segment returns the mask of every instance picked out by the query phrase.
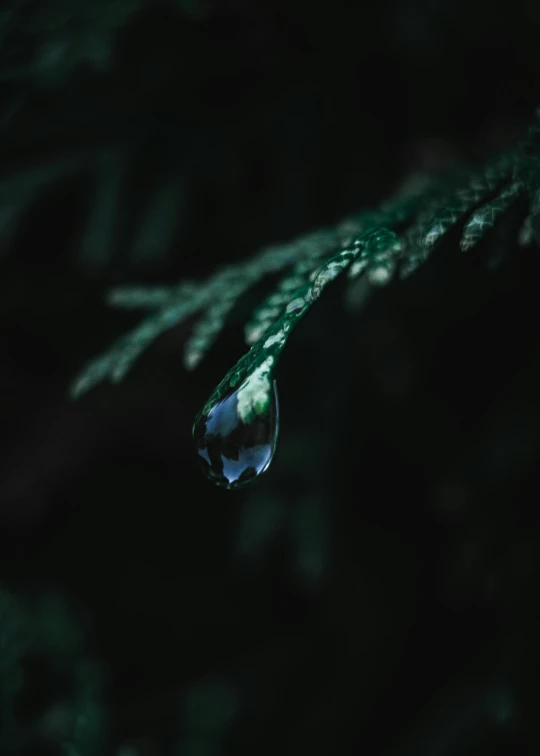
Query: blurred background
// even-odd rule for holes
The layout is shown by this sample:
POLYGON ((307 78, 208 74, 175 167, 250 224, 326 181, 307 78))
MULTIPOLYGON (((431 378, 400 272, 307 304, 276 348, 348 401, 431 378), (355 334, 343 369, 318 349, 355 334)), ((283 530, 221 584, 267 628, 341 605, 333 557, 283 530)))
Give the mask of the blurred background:
POLYGON ((192 321, 162 335, 119 387, 101 386, 74 404, 67 398, 68 385, 85 362, 138 322, 139 315, 106 308, 103 295, 115 283, 159 284, 206 277, 220 264, 246 259, 264 244, 278 243, 380 202, 412 173, 459 168, 514 144, 534 117, 540 79, 540 4, 523 0, 506 3, 418 0, 309 3, 298 0, 94 0, 15 0, 0 12, 0 386, 2 454, 0 458, 0 754, 66 754, 70 756, 187 756, 368 753, 377 756, 540 754, 538 612, 540 575, 539 482, 540 435, 537 248, 518 248, 516 218, 497 225, 473 255, 462 255, 451 236, 417 273, 382 290, 331 288, 294 334, 278 371, 282 434, 272 467, 252 488, 234 492, 215 489, 198 469, 191 438, 192 417, 243 350, 242 327, 258 294, 243 300, 209 357, 193 375, 182 370, 181 351, 192 321))

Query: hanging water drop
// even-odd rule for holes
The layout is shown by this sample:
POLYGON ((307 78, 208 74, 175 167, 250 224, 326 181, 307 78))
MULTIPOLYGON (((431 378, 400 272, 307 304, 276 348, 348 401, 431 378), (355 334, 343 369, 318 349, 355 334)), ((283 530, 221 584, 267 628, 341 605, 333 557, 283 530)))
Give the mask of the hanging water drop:
POLYGON ((249 383, 245 381, 237 388, 232 389, 213 404, 207 405, 197 418, 194 425, 193 434, 199 462, 206 476, 217 485, 229 489, 237 488, 252 482, 267 469, 274 455, 277 440, 279 419, 276 381, 268 382, 268 390, 257 397, 256 403, 250 402, 249 383))

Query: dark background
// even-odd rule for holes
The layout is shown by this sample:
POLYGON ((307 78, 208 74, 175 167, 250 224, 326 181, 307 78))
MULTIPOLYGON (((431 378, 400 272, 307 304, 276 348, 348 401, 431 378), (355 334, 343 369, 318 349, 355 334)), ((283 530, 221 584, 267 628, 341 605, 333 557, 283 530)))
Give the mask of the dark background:
POLYGON ((72 612, 84 639, 72 659, 86 658, 100 681, 99 708, 105 723, 98 739, 71 734, 68 679, 76 663, 62 667, 63 633, 45 664, 23 655, 14 730, 0 740, 3 753, 57 753, 62 737, 79 738, 76 755, 354 754, 430 756, 540 753, 538 706, 539 453, 538 249, 521 250, 512 223, 496 228, 473 255, 461 254, 452 236, 413 277, 370 294, 361 307, 349 308, 343 284, 328 292, 292 338, 279 371, 281 435, 274 465, 252 489, 236 493, 214 489, 197 468, 191 440, 192 417, 242 351, 241 328, 258 293, 243 302, 210 355, 193 375, 182 371, 180 349, 193 324, 189 321, 160 338, 119 387, 101 386, 75 404, 66 397, 69 383, 85 362, 138 322, 138 316, 106 309, 103 295, 113 283, 159 283, 210 275, 215 267, 380 202, 411 172, 460 167, 514 143, 524 132, 538 103, 540 8, 535 2, 509 2, 496 14, 491 2, 342 2, 66 3, 15 3, 0 27, 0 137, 1 367, 0 574, 2 589, 22 605, 52 594, 72 612), (509 253, 496 271, 484 259, 495 241, 509 253))

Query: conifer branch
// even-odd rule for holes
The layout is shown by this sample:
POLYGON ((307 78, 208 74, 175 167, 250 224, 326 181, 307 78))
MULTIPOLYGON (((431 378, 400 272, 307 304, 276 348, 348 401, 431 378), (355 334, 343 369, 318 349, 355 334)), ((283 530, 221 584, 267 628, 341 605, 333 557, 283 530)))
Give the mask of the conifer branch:
POLYGON ((470 250, 500 221, 505 212, 521 198, 526 197, 530 210, 524 221, 519 240, 526 244, 538 238, 538 219, 540 203, 539 128, 536 122, 523 141, 515 149, 487 162, 483 169, 472 171, 467 175, 412 180, 380 207, 346 219, 334 227, 320 229, 284 245, 265 248, 251 259, 219 270, 206 281, 184 283, 168 288, 121 287, 111 292, 107 301, 116 306, 154 310, 139 326, 119 340, 104 354, 88 364, 72 386, 72 395, 76 398, 103 380, 120 381, 147 347, 162 333, 195 314, 200 316, 184 349, 184 364, 187 369, 195 368, 215 343, 238 299, 254 285, 270 274, 280 274, 275 288, 255 309, 245 327, 245 341, 251 346, 250 361, 260 358, 262 342, 285 327, 283 346, 290 328, 298 318, 293 303, 304 302, 298 308, 302 316, 335 276, 347 268, 350 279, 365 274, 373 286, 385 285, 397 275, 404 279, 422 264, 446 235, 459 224, 463 224, 459 243, 462 250, 470 250))

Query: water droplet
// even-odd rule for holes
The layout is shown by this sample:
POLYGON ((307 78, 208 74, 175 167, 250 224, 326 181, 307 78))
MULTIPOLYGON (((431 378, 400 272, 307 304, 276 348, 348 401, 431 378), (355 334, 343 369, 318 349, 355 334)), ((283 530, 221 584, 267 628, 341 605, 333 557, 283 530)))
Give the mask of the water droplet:
POLYGON ((252 482, 267 469, 274 455, 278 434, 279 415, 276 382, 273 381, 269 399, 263 412, 254 412, 248 423, 242 420, 238 411, 238 396, 243 386, 233 389, 218 401, 206 412, 201 412, 194 425, 193 434, 199 461, 206 476, 217 485, 229 489, 237 488, 252 482))

